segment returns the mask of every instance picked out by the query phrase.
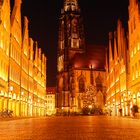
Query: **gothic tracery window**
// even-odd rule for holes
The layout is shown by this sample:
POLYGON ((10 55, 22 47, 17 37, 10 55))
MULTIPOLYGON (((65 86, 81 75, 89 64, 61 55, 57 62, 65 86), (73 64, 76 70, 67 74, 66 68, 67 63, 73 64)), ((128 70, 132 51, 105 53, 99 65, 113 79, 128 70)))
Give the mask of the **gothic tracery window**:
MULTIPOLYGON (((96 83, 97 91, 101 90, 102 92, 102 78, 99 72, 98 77, 97 75, 95 82, 96 80, 96 83)), ((112 79, 113 79, 113 78, 112 77, 112 79)))
POLYGON ((85 82, 83 78, 80 78, 79 81, 79 92, 85 92, 85 82))

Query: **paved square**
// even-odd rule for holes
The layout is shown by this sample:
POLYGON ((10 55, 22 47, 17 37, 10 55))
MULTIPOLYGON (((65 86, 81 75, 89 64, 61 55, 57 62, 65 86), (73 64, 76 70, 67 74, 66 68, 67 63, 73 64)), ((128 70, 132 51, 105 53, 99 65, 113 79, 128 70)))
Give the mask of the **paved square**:
POLYGON ((80 116, 66 117, 60 116, 62 117, 54 117, 34 118, 22 119, 7 121, 0 121, 0 140, 140 140, 140 120, 138 119, 126 118, 113 117, 97 116, 80 116))

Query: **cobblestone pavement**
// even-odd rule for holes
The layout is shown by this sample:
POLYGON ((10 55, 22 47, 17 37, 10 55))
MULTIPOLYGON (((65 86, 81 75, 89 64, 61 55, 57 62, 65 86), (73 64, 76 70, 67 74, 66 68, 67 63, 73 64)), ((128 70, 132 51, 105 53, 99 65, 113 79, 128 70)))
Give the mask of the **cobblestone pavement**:
POLYGON ((140 119, 125 118, 113 117, 107 116, 109 117, 101 116, 80 116, 66 117, 60 116, 59 117, 55 117, 33 118, 25 118, 21 119, 4 121, 0 121, 0 140, 140 140, 140 119))

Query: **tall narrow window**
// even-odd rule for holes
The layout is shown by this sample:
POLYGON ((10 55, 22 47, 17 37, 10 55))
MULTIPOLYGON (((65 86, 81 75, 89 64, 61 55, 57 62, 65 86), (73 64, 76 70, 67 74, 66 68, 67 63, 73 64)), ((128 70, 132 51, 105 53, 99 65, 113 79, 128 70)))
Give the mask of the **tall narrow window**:
POLYGON ((134 56, 136 53, 136 47, 134 47, 134 56))
POLYGON ((140 44, 139 42, 137 47, 139 48, 137 49, 139 52, 140 48, 140 44))
POLYGON ((79 92, 84 92, 85 90, 85 83, 83 78, 80 78, 79 81, 79 92))
POLYGON ((137 79, 138 77, 138 70, 137 63, 135 64, 135 68, 136 72, 135 70, 136 76, 137 79))
POLYGON ((140 61, 139 59, 139 64, 138 69, 139 73, 138 76, 140 76, 140 61))
POLYGON ((134 77, 134 66, 132 66, 132 80, 136 79, 134 77))

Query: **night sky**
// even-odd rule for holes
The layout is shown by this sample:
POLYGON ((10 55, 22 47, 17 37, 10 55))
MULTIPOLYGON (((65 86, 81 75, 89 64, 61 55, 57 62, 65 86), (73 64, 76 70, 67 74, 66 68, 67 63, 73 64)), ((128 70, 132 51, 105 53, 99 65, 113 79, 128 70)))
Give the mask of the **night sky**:
MULTIPOLYGON (((30 36, 31 37, 39 43, 39 47, 41 47, 43 51, 47 56, 48 61, 47 62, 47 85, 50 86, 55 86, 56 80, 56 62, 57 44, 58 22, 58 20, 62 6, 63 0, 39 0, 41 1, 33 0, 22 0, 22 18, 24 14, 26 16, 27 16, 29 20, 29 24, 30 36)), ((88 44, 104 44, 104 45, 108 44, 108 33, 109 31, 113 31, 116 27, 117 20, 118 18, 122 19, 124 25, 127 30, 128 10, 128 0, 79 0, 79 3, 84 21, 86 42, 88 44)))

